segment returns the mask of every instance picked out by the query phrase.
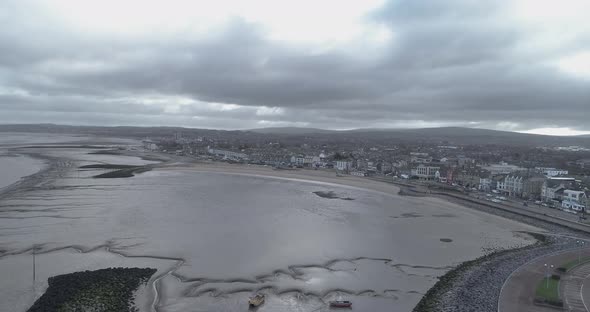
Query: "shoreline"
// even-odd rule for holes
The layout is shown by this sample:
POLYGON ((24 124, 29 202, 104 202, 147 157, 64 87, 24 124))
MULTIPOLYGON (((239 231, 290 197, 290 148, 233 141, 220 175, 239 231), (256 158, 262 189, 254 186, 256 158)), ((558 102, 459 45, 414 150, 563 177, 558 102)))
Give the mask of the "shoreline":
POLYGON ((159 169, 174 170, 189 170, 195 172, 229 174, 260 177, 276 178, 286 180, 347 187, 383 193, 390 195, 397 195, 401 188, 393 184, 389 184, 379 181, 375 181, 359 177, 343 175, 336 175, 335 171, 299 169, 295 170, 273 169, 275 168, 255 165, 230 164, 209 162, 196 162, 192 163, 168 164, 157 165, 152 169, 157 172, 159 169))

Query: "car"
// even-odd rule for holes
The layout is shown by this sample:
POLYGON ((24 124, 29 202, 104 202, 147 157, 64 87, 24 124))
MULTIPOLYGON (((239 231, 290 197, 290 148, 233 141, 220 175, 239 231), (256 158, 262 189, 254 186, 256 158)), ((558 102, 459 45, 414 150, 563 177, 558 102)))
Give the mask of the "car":
POLYGON ((545 203, 542 203, 541 206, 547 207, 549 206, 545 203))
POLYGON ((542 202, 538 200, 536 201, 535 202, 536 205, 540 205, 541 203, 542 202))
POLYGON ((491 201, 495 203, 500 203, 501 201, 497 199, 492 199, 491 201))

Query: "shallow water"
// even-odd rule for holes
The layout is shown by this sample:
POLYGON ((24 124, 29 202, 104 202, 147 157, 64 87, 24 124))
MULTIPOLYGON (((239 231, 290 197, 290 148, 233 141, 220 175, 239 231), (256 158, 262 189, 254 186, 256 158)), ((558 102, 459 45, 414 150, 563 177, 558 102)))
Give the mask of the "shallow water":
MULTIPOLYGON (((406 197, 335 185, 253 176, 196 172, 190 169, 159 169, 126 179, 93 179, 91 172, 78 170, 78 165, 99 162, 120 163, 129 158, 109 155, 89 155, 84 151, 51 150, 52 155, 72 158, 59 167, 51 181, 19 192, 0 202, 0 233, 5 256, 0 259, 0 274, 11 272, 11 278, 0 280, 0 296, 11 296, 11 301, 0 299, 0 311, 23 311, 33 296, 25 289, 15 293, 13 285, 26 285, 31 280, 26 266, 15 266, 16 258, 30 256, 28 249, 35 244, 41 245, 41 252, 73 245, 80 250, 105 250, 100 253, 83 253, 86 265, 78 265, 80 257, 70 257, 71 249, 52 251, 52 257, 59 257, 59 270, 48 267, 43 277, 88 268, 114 265, 124 258, 126 266, 143 265, 148 258, 164 273, 158 283, 158 311, 247 311, 247 297, 258 290, 267 294, 267 302, 258 311, 320 311, 326 309, 325 301, 336 299, 353 299, 355 311, 393 310, 410 311, 437 278, 458 263, 475 258, 494 248, 503 248, 532 243, 531 239, 514 231, 535 229, 512 221, 478 212, 436 199, 406 197), (313 192, 333 192, 336 198, 323 198, 313 192), (113 259, 103 255, 110 251, 115 252, 113 259)), ((141 307, 149 310, 149 303, 141 307)))

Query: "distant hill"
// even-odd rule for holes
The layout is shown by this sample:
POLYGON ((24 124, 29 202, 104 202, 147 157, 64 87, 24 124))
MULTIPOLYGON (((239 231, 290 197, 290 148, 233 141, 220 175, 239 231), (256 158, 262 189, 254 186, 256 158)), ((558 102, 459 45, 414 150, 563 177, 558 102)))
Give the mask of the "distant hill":
POLYGON ((268 128, 262 128, 246 130, 247 131, 264 134, 276 134, 299 135, 304 134, 323 133, 327 133, 338 132, 333 130, 328 130, 316 128, 291 127, 270 127, 268 128))
POLYGON ((118 137, 142 138, 147 137, 171 137, 180 132, 187 137, 203 136, 214 139, 220 139, 237 144, 247 143, 256 144, 263 144, 270 141, 281 142, 295 145, 305 143, 324 145, 336 143, 344 146, 353 145, 392 145, 404 143, 409 144, 419 143, 449 145, 486 145, 539 146, 565 146, 576 145, 590 148, 590 136, 551 136, 472 128, 452 127, 409 129, 360 129, 339 131, 311 128, 286 127, 228 131, 224 130, 202 129, 175 127, 131 127, 127 126, 113 127, 83 126, 74 126, 47 124, 31 124, 27 125, 0 125, 0 132, 66 133, 118 137))
POLYGON ((293 136, 302 135, 315 135, 319 137, 324 137, 329 134, 333 139, 340 138, 345 138, 349 140, 355 139, 359 141, 364 140, 368 142, 381 142, 430 143, 453 144, 461 145, 466 144, 479 144, 483 145, 496 144, 531 146, 548 146, 575 145, 590 146, 590 136, 552 136, 474 128, 456 127, 440 127, 436 128, 402 129, 359 129, 340 131, 333 131, 320 129, 306 128, 275 128, 255 129, 261 133, 293 136))

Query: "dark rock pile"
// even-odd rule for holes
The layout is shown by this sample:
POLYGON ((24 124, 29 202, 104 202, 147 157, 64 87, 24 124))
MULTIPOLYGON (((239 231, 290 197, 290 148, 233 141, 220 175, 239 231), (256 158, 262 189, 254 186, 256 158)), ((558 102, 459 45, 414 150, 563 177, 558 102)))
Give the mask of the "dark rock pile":
POLYGON ((27 312, 74 311, 136 311, 133 302, 133 293, 141 284, 145 284, 157 270, 150 268, 109 268, 99 270, 78 272, 56 276, 48 279, 48 290, 33 305, 27 312))

